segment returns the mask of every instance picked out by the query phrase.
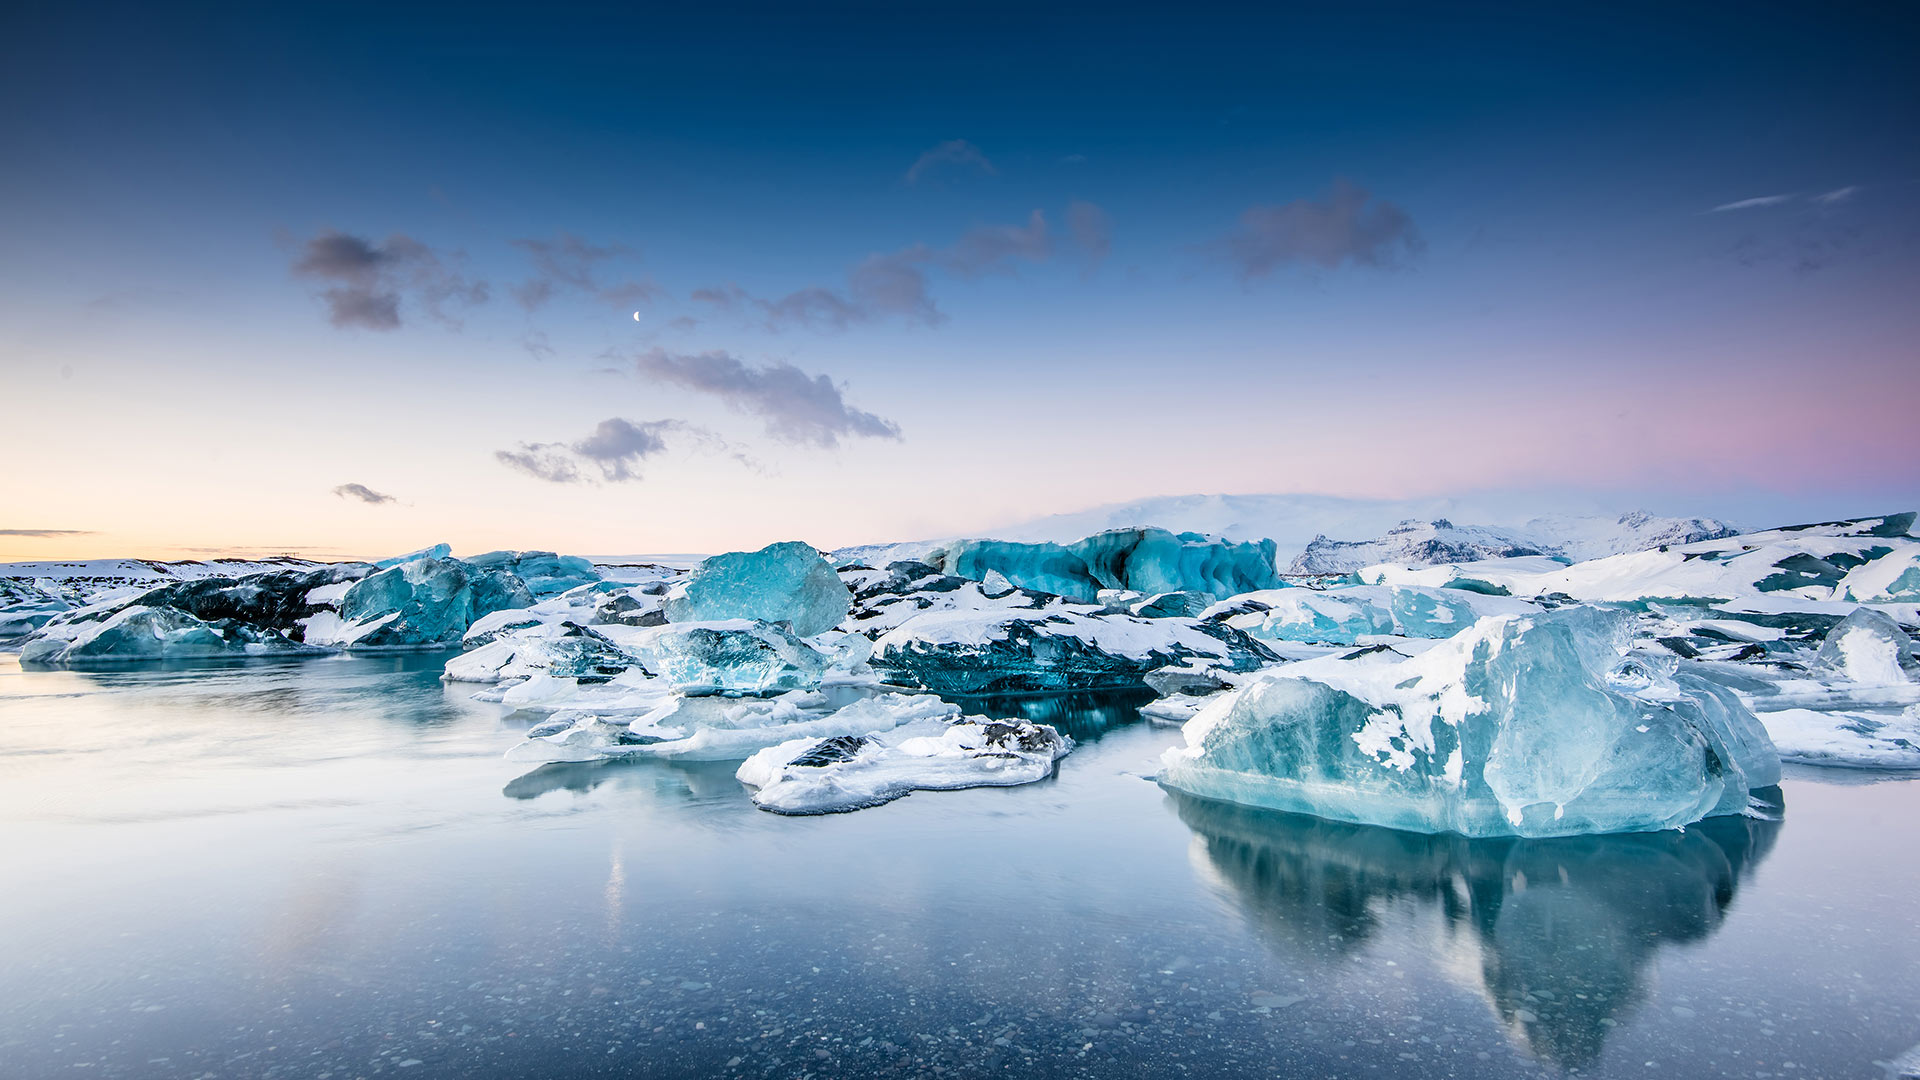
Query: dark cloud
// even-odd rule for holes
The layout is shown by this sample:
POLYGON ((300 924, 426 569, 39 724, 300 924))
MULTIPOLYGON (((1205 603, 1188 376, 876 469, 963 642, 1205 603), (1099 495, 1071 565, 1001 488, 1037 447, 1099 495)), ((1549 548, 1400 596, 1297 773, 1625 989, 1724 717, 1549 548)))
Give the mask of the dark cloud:
POLYGON ((496 451, 495 456, 502 463, 543 481, 568 484, 586 479, 583 467, 595 467, 607 482, 622 482, 641 479, 640 462, 667 449, 666 433, 688 431, 705 440, 711 437, 677 419, 638 422, 616 417, 601 421, 589 435, 573 443, 521 443, 516 449, 496 451))
POLYGON ((1388 267, 1421 252, 1425 246, 1411 218, 1394 203, 1373 198, 1367 190, 1345 179, 1336 179, 1323 199, 1299 199, 1283 205, 1254 206, 1245 211, 1227 241, 1228 252, 1243 278, 1264 276, 1285 265, 1298 263, 1333 270, 1347 263, 1359 266, 1388 267))
POLYGON ((395 497, 379 492, 359 483, 346 483, 333 488, 333 494, 339 497, 355 499, 373 505, 392 503, 397 501, 395 497))
POLYGON ((489 287, 486 281, 468 281, 455 267, 462 256, 440 253, 404 234, 395 234, 379 245, 359 236, 328 229, 307 240, 292 267, 294 275, 326 283, 317 295, 328 304, 329 319, 335 327, 389 331, 401 327, 403 300, 411 300, 434 319, 458 330, 460 323, 445 310, 451 302, 471 307, 489 300, 489 287))
POLYGON ((906 171, 905 178, 908 184, 916 184, 928 176, 950 169, 982 172, 988 175, 997 175, 997 171, 989 159, 974 144, 962 139, 944 141, 922 153, 906 171))
POLYGON ((869 437, 899 440, 901 432, 896 424, 877 415, 851 407, 844 399, 844 388, 825 375, 810 375, 785 361, 763 366, 750 365, 721 350, 697 354, 675 354, 656 347, 635 357, 635 368, 642 376, 720 398, 731 407, 763 418, 768 434, 787 442, 832 448, 844 437, 869 437))
POLYGON ((1074 200, 1068 204, 1066 219, 1068 233, 1074 245, 1080 252, 1090 271, 1106 259, 1111 253, 1112 235, 1111 218, 1104 209, 1090 202, 1074 200))
POLYGON ((622 245, 597 246, 572 233, 560 231, 552 239, 526 238, 511 240, 510 244, 527 252, 534 266, 535 276, 513 287, 513 295, 526 310, 532 311, 547 303, 561 289, 579 292, 614 307, 625 307, 647 304, 663 291, 653 282, 628 278, 605 284, 601 279, 602 264, 631 255, 632 250, 622 245))
POLYGON ((87 535, 95 535, 95 530, 47 529, 0 529, 0 536, 4 536, 28 538, 46 538, 87 535))

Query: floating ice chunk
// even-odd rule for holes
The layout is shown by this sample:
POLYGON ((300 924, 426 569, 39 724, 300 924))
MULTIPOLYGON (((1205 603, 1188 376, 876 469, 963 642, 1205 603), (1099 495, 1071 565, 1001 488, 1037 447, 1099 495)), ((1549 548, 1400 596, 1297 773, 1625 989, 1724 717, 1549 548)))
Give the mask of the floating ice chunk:
POLYGON ((306 647, 289 635, 301 618, 323 610, 312 599, 313 594, 348 583, 368 570, 363 564, 348 564, 311 571, 274 571, 237 578, 210 577, 174 582, 144 591, 130 599, 108 600, 49 619, 22 647, 22 662, 40 664, 195 658, 306 651, 306 647))
POLYGON ((1898 712, 1891 708, 1875 709, 1820 710, 1795 708, 1757 713, 1783 760, 1818 766, 1906 770, 1920 769, 1920 703, 1898 712))
POLYGON ((1275 568, 1276 547, 1271 540, 1239 544, 1196 533, 1173 533, 1159 528, 1136 528, 1105 531, 1070 545, 983 540, 958 540, 944 551, 946 572, 983 582, 993 572, 1020 588, 1092 602, 1102 589, 1123 589, 1141 593, 1202 592, 1216 597, 1283 586, 1275 568))
POLYGON ((1205 617, 1223 616, 1229 624, 1263 640, 1354 645, 1369 636, 1397 636, 1433 639, 1452 637, 1486 615, 1531 613, 1540 610, 1537 605, 1520 600, 1453 589, 1398 585, 1394 586, 1347 586, 1321 590, 1301 588, 1256 592, 1237 597, 1207 609, 1205 617))
POLYGON ((530 606, 532 599, 519 579, 510 574, 478 569, 456 559, 423 556, 362 578, 340 599, 338 612, 321 612, 305 621, 305 639, 309 644, 352 649, 397 649, 444 646, 459 643, 473 621, 497 610, 530 606))
POLYGON ((1199 661, 1237 671, 1251 670, 1278 658, 1241 632, 1222 624, 1113 615, 1102 616, 1052 607, 1043 610, 935 611, 913 617, 874 642, 873 666, 933 692, 967 695, 1075 690, 1141 685, 1145 674, 1157 668, 1199 661))
POLYGON ((34 664, 214 657, 234 651, 220 632, 203 621, 179 610, 129 605, 102 619, 53 629, 72 629, 72 636, 43 636, 28 641, 21 650, 21 663, 34 664))
POLYGON ((1848 615, 1829 630, 1817 654, 1818 661, 1841 676, 1856 683, 1873 686, 1900 685, 1914 680, 1920 668, 1915 659, 1912 641, 1896 621, 1882 612, 1868 607, 1861 607, 1848 615))
POLYGON ((798 541, 773 544, 754 552, 734 552, 710 557, 666 595, 665 612, 670 622, 683 623, 751 619, 788 624, 793 633, 806 638, 833 628, 846 618, 851 606, 851 593, 830 565, 814 548, 798 541))
POLYGON ((554 596, 600 580, 601 574, 588 559, 576 556, 563 556, 544 551, 502 551, 489 552, 464 560, 470 565, 483 570, 512 574, 521 580, 531 595, 537 598, 554 596))
POLYGON ((537 674, 576 680, 576 684, 606 681, 641 665, 615 644, 589 628, 566 622, 540 624, 500 637, 446 662, 444 678, 448 681, 486 683, 529 678, 537 674))
POLYGON ((744 619, 699 622, 677 622, 657 627, 635 628, 612 626, 598 628, 644 667, 681 691, 730 691, 760 693, 817 687, 835 658, 776 625, 744 619))
POLYGON ((1730 691, 1697 677, 1626 656, 1626 615, 1578 608, 1533 616, 1494 616, 1408 660, 1382 652, 1358 660, 1324 658, 1253 676, 1244 687, 1216 699, 1185 727, 1186 746, 1168 751, 1159 780, 1169 787, 1210 798, 1422 832, 1535 836, 1680 828, 1707 815, 1741 812, 1749 790, 1778 782, 1779 760, 1758 722, 1730 691))
POLYGON ((791 740, 758 752, 746 760, 735 775, 756 790, 752 799, 759 808, 782 814, 818 814, 842 812, 880 805, 916 790, 950 790, 981 786, 1014 786, 1051 776, 1056 761, 1070 751, 1073 742, 1050 726, 1022 720, 997 721, 981 717, 952 718, 959 710, 922 703, 923 698, 891 696, 898 699, 879 708, 938 712, 937 718, 919 719, 880 733, 791 740))

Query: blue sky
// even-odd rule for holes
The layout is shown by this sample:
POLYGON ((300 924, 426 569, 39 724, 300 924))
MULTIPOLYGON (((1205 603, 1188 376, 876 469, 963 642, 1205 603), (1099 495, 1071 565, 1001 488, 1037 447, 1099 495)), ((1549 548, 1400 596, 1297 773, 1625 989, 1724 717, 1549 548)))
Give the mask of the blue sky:
POLYGON ((1390 498, 1525 488, 1675 512, 1819 516, 1920 502, 1907 433, 1919 408, 1920 82, 1908 70, 1920 19, 1898 5, 1291 8, 1268 10, 881 6, 686 11, 291 5, 183 13, 144 6, 40 5, 12 11, 0 53, 9 165, 0 178, 0 373, 18 406, 0 530, 75 529, 63 538, 0 537, 16 556, 268 548, 364 554, 435 541, 595 551, 710 550, 796 536, 824 544, 938 534, 1157 493, 1293 491, 1390 498), (379 503, 335 492, 349 483, 393 498, 379 503))

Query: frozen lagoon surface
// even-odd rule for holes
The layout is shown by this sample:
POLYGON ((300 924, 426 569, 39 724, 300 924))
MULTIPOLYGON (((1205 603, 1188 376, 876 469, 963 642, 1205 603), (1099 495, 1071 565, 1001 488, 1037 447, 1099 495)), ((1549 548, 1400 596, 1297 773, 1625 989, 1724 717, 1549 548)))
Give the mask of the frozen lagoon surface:
POLYGON ((632 761, 523 766, 502 759, 523 730, 439 675, 447 654, 215 662, 114 672, 24 671, 0 654, 0 1077, 834 1077, 905 1076, 1882 1077, 1920 1038, 1920 786, 1869 772, 1788 767, 1778 821, 1727 817, 1660 834, 1468 841, 1298 818, 1171 795, 1143 778, 1180 733, 1137 721, 1146 694, 963 702, 967 711, 1051 722, 1078 744, 1053 781, 918 795, 858 814, 786 819, 754 809, 728 763, 632 761))

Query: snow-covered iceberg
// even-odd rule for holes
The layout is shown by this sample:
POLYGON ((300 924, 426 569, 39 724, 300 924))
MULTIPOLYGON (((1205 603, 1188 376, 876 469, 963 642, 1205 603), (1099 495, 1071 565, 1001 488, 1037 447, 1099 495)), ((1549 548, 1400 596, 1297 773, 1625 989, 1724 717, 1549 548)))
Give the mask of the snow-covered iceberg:
POLYGON ((754 789, 753 802, 762 809, 789 815, 835 813, 877 806, 917 790, 952 790, 983 786, 1015 786, 1051 776, 1056 761, 1070 751, 1073 742, 1048 725, 1022 720, 994 720, 981 716, 961 717, 959 708, 930 697, 891 695, 848 708, 864 709, 879 716, 911 711, 917 718, 866 734, 794 739, 757 752, 740 766, 736 778, 754 789))
POLYGON ((819 551, 799 541, 773 544, 754 552, 733 552, 710 557, 666 594, 665 615, 672 622, 705 622, 746 619, 785 624, 793 633, 805 638, 831 629, 847 617, 851 604, 851 593, 819 551))
POLYGON ((21 648, 21 663, 32 665, 73 665, 292 653, 308 650, 297 629, 301 620, 330 611, 326 594, 348 589, 369 568, 360 564, 345 564, 308 571, 275 571, 238 578, 209 577, 180 581, 55 615, 30 635, 21 648))
POLYGON ((1780 762, 1762 726, 1730 690, 1653 658, 1627 654, 1631 620, 1624 613, 1577 609, 1536 615, 1492 617, 1410 659, 1379 651, 1359 660, 1332 658, 1304 661, 1254 678, 1208 705, 1184 729, 1186 745, 1166 753, 1159 779, 1168 787, 1209 798, 1415 831, 1485 836, 1547 836, 1677 828, 1711 815, 1743 812, 1749 790, 1778 783, 1780 762))
POLYGON ((938 693, 968 696, 1140 686, 1154 669, 1195 664, 1245 672, 1278 660, 1272 652, 1240 631, 1221 623, 1108 614, 1061 603, 1039 609, 963 610, 933 611, 912 617, 874 641, 871 665, 900 681, 938 693))

